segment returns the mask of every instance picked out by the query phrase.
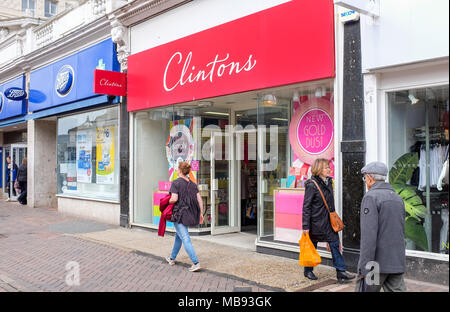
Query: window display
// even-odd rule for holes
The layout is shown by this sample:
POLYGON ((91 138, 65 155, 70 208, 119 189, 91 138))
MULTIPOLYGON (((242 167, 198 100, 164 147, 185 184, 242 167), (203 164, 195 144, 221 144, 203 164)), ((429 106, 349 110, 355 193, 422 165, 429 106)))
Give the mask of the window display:
POLYGON ((262 211, 260 223, 260 240, 267 242, 281 242, 285 244, 297 245, 302 233, 302 217, 304 190, 304 182, 311 177, 310 167, 316 158, 325 158, 330 160, 330 166, 334 179, 334 104, 332 83, 315 85, 308 85, 276 91, 272 94, 277 100, 276 105, 268 105, 263 96, 259 104, 259 125, 265 125, 266 133, 260 132, 267 140, 258 140, 264 145, 260 148, 263 152, 274 148, 273 142, 277 142, 277 149, 276 157, 262 157, 259 170, 261 189, 259 204, 262 211), (276 125, 278 129, 277 137, 270 139, 268 125, 276 125), (272 168, 267 164, 271 162, 277 165, 272 168))
POLYGON ((407 214, 405 222, 406 249, 448 254, 448 182, 445 178, 446 167, 448 162, 448 143, 449 139, 448 128, 448 117, 449 105, 448 86, 433 87, 407 90, 388 93, 389 107, 389 162, 390 166, 389 181, 400 196, 404 201, 407 214))
POLYGON ((119 197, 119 174, 118 165, 119 161, 117 149, 118 145, 118 107, 113 107, 64 117, 58 119, 57 158, 58 178, 57 176, 58 194, 78 197, 118 201, 119 197))

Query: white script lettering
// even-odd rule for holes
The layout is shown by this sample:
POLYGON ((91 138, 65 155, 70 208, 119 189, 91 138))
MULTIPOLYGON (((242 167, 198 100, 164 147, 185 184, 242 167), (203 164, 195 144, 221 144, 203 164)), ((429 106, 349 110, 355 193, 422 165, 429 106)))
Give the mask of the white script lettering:
POLYGON ((122 85, 118 83, 114 82, 110 82, 108 79, 104 78, 100 80, 100 86, 102 86, 117 87, 122 88, 122 85))
POLYGON ((215 57, 215 59, 207 64, 204 69, 196 70, 196 66, 191 66, 192 57, 193 53, 191 51, 186 57, 177 82, 172 86, 168 86, 167 78, 169 71, 172 71, 176 64, 180 65, 183 60, 183 56, 181 52, 176 52, 170 59, 165 69, 164 76, 164 89, 169 92, 173 90, 178 86, 182 86, 186 84, 191 83, 208 80, 212 83, 215 77, 221 77, 227 73, 230 76, 234 74, 238 74, 243 71, 250 72, 256 65, 257 60, 253 60, 253 55, 250 55, 247 60, 242 66, 239 62, 229 61, 230 55, 228 54, 223 58, 219 58, 218 53, 215 57))

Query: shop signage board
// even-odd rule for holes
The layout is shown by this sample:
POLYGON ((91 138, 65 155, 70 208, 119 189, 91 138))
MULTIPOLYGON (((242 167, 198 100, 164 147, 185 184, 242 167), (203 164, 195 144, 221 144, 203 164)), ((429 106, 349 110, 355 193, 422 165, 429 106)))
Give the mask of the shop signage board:
POLYGON ((121 96, 126 96, 126 74, 118 72, 95 69, 94 72, 94 93, 99 94, 103 94, 121 96))
POLYGON ((33 71, 30 74, 29 107, 29 112, 33 112, 97 96, 93 89, 94 81, 94 77, 93 72, 97 67, 101 67, 109 71, 118 71, 120 67, 117 58, 115 46, 110 38, 99 43, 53 63, 33 71))
POLYGON ((25 78, 23 74, 21 76, 14 79, 1 85, 0 86, 0 120, 18 116, 26 114, 27 106, 27 95, 25 91, 25 78))
POLYGON ((334 44, 334 9, 332 0, 316 1, 306 1, 294 0, 200 32, 136 54, 128 57, 128 111, 135 111, 149 108, 272 87, 326 78, 335 77, 334 44))

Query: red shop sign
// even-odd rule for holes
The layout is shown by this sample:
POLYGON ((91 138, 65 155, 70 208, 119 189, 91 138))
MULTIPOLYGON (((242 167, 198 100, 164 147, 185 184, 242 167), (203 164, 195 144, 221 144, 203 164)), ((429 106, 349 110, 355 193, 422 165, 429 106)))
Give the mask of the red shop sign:
POLYGON ((94 93, 121 96, 127 96, 127 87, 126 89, 127 81, 127 74, 118 72, 110 71, 95 69, 94 72, 94 93))
POLYGON ((128 111, 132 111, 230 94, 308 81, 335 77, 334 42, 334 9, 332 0, 293 0, 288 2, 171 42, 133 55, 128 57, 128 111))

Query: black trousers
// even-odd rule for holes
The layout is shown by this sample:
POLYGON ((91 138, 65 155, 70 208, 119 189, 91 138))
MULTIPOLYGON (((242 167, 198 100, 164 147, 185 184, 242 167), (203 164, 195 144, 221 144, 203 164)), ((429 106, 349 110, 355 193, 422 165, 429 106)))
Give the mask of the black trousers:
POLYGON ((25 181, 19 181, 19 185, 21 190, 21 192, 23 192, 27 190, 27 182, 25 181))

